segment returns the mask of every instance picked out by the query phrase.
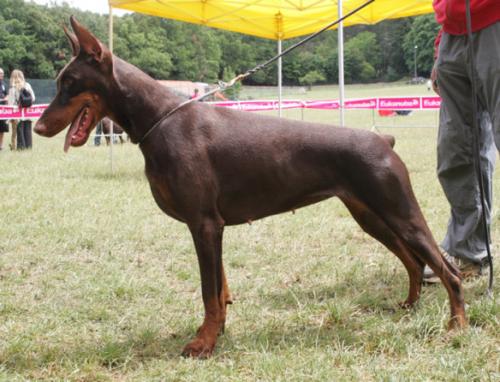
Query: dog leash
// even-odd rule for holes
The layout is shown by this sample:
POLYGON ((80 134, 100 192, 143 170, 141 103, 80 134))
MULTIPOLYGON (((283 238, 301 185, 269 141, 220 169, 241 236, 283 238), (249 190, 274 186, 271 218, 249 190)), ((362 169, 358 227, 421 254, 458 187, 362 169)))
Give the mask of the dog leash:
POLYGON ((202 95, 185 101, 180 104, 173 109, 162 116, 160 118, 144 135, 138 142, 139 145, 143 143, 148 136, 166 119, 183 107, 191 103, 203 100, 207 97, 221 91, 223 92, 233 86, 238 82, 244 79, 269 65, 298 47, 306 43, 320 34, 348 18, 375 1, 376 0, 369 0, 336 20, 330 23, 321 29, 286 49, 281 53, 249 70, 242 74, 239 74, 228 82, 219 81, 217 87, 202 95))
POLYGON ((489 280, 487 292, 488 296, 492 299, 493 295, 493 263, 490 246, 490 233, 486 215, 486 208, 484 182, 480 164, 479 129, 478 97, 477 90, 477 75, 474 60, 474 50, 472 42, 472 30, 471 17, 470 0, 466 0, 466 22, 468 42, 468 47, 470 59, 469 65, 469 69, 471 73, 471 84, 473 124, 472 122, 473 136, 473 144, 476 174, 479 186, 482 212, 482 220, 485 236, 485 240, 488 264, 489 264, 489 280))

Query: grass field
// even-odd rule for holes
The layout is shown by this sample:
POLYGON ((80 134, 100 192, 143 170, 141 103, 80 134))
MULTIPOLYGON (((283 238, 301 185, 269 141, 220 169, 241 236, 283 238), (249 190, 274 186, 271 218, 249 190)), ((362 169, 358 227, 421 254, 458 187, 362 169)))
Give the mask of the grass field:
MULTIPOLYGON (((188 228, 163 214, 153 201, 143 171, 143 159, 139 149, 130 143, 114 148, 114 172, 110 173, 109 152, 105 147, 86 146, 63 154, 63 134, 52 139, 34 137, 34 149, 29 152, 0 151, 0 216, 0 381, 48 380, 95 381, 500 381, 499 276, 497 255, 495 301, 483 297, 487 279, 464 283, 470 329, 455 333, 446 332, 449 310, 447 295, 441 286, 425 287, 419 305, 411 311, 400 310, 397 304, 407 296, 407 275, 400 261, 361 230, 337 198, 295 212, 225 229, 224 256, 229 285, 236 303, 229 307, 225 334, 220 337, 213 359, 203 361, 180 358, 181 347, 193 336, 203 317, 197 261, 188 228)), ((403 126, 436 126, 436 113, 421 112, 396 119, 375 119, 381 131, 397 136, 396 149, 409 168, 415 192, 437 241, 443 237, 448 217, 448 206, 435 175, 436 128, 403 126)), ((371 85, 347 87, 346 98, 383 95, 427 94, 425 87, 371 85)), ((347 125, 358 128, 372 128, 372 112, 355 111, 347 113, 347 125)), ((322 86, 302 96, 313 99, 338 97, 335 88, 322 86)), ((307 111, 303 119, 336 123, 337 113, 307 111)), ((496 207, 492 233, 494 254, 499 252, 500 218, 496 207)), ((495 194, 499 196, 500 178, 495 176, 495 194)), ((290 112, 290 117, 302 118, 300 112, 290 112)), ((255 88, 246 93, 257 97, 255 88)))

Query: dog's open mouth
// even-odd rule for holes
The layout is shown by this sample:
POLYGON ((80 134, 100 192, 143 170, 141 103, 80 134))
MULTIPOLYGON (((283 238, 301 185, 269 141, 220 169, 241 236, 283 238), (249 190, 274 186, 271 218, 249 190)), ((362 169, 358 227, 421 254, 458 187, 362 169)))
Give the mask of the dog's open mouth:
POLYGON ((64 151, 67 152, 70 146, 78 147, 84 144, 87 140, 93 127, 94 117, 92 109, 85 105, 80 111, 76 118, 73 121, 66 135, 64 147, 64 151))

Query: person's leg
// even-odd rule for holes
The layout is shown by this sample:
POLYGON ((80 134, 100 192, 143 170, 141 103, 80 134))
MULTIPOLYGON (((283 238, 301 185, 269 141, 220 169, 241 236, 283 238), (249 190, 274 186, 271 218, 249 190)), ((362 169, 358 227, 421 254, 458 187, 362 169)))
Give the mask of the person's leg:
POLYGON ((8 132, 8 128, 7 123, 5 120, 0 120, 0 150, 4 149, 3 148, 4 133, 8 132))
MULTIPOLYGON (((471 84, 467 69, 467 47, 465 37, 443 34, 437 66, 438 74, 438 83, 443 103, 440 115, 440 125, 438 139, 438 176, 451 208, 451 214, 446 235, 441 246, 451 255, 467 261, 478 263, 484 261, 486 247, 479 188, 474 166, 472 119, 471 84)), ((488 223, 490 221, 492 178, 496 154, 494 146, 490 120, 487 113, 480 111, 481 119, 479 137, 481 157, 481 169, 485 185, 487 209, 486 214, 488 223)))
POLYGON ((95 132, 94 143, 95 146, 99 146, 101 141, 102 129, 102 123, 100 120, 97 124, 95 132))
POLYGON ((32 121, 30 120, 26 120, 25 122, 24 120, 25 126, 24 130, 25 134, 25 140, 27 150, 32 148, 32 121))
POLYGON ((24 129, 24 121, 19 121, 17 125, 17 148, 18 150, 22 150, 26 148, 25 142, 24 129))
POLYGON ((500 150, 500 66, 498 60, 498 53, 500 50, 500 21, 474 34, 474 46, 476 54, 476 58, 475 65, 477 70, 478 76, 479 87, 478 91, 481 103, 484 104, 491 117, 493 129, 497 150, 500 150))
POLYGON ((17 144, 17 121, 15 120, 11 120, 11 140, 10 149, 12 150, 16 150, 17 144))
MULTIPOLYGON (((479 187, 476 173, 473 162, 462 161, 453 155, 453 150, 465 152, 470 149, 471 160, 473 153, 472 140, 463 140, 448 132, 444 132, 440 129, 438 148, 438 176, 451 208, 451 213, 446 234, 441 245, 449 254, 464 260, 481 263, 486 255, 486 247, 479 187)), ((492 180, 496 156, 496 151, 493 142, 493 137, 489 115, 485 112, 481 112, 480 146, 481 168, 485 193, 486 209, 486 218, 489 226, 491 220, 492 198, 492 180)))

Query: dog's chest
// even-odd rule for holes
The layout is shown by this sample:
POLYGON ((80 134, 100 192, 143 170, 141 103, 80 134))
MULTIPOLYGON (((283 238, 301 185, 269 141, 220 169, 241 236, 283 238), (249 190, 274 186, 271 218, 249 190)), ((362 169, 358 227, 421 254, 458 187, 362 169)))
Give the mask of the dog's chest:
POLYGON ((147 173, 147 178, 148 178, 153 196, 157 204, 162 210, 166 214, 180 221, 184 221, 181 213, 179 210, 179 206, 175 203, 175 199, 167 182, 164 178, 156 176, 152 174, 147 173))

